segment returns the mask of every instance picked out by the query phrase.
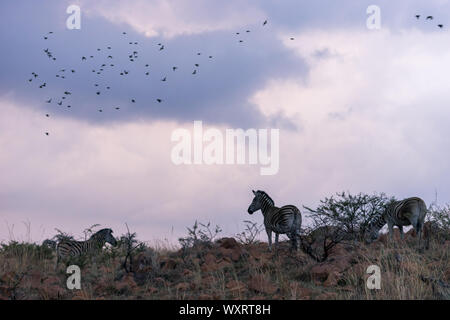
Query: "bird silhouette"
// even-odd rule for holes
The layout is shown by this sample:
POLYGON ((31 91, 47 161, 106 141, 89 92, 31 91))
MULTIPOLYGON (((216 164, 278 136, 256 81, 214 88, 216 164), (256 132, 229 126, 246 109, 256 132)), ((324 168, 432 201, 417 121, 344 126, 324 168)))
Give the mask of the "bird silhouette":
POLYGON ((418 19, 420 18, 420 15, 418 15, 414 16, 418 19))
POLYGON ((47 132, 44 133, 46 134, 44 135, 49 136, 49 133, 47 132))
POLYGON ((192 74, 195 75, 197 72, 197 70, 194 70, 192 74))
POLYGON ((52 99, 50 97, 50 99, 45 102, 47 103, 51 103, 52 99))
POLYGON ((428 16, 427 15, 426 20, 433 20, 434 19, 433 16, 428 16))
POLYGON ((443 25, 442 24, 438 24, 438 27, 442 29, 443 27, 443 25))
POLYGON ((132 99, 131 102, 134 103, 136 102, 135 99, 132 99))
POLYGON ((158 103, 161 103, 163 101, 160 99, 156 99, 158 103))
POLYGON ((266 25, 268 21, 266 19, 263 23, 263 27, 264 26, 266 25))
POLYGON ((174 72, 175 70, 179 68, 175 66, 171 68, 173 69, 174 72))

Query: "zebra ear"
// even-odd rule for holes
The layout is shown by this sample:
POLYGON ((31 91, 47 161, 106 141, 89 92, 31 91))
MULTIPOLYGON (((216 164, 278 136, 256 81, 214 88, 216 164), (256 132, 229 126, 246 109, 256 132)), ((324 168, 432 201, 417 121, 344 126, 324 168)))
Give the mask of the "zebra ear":
POLYGON ((255 196, 256 196, 256 193, 253 189, 252 191, 255 196))

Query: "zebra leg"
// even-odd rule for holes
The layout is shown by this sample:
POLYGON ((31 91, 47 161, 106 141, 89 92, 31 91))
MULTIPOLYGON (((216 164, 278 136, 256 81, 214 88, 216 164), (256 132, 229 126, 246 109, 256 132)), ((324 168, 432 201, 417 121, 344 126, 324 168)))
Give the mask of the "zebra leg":
POLYGON ((403 226, 398 226, 400 232, 400 236, 403 241, 404 237, 403 226))
POLYGON ((269 251, 272 251, 272 231, 270 229, 266 229, 267 235, 268 235, 269 251))
POLYGON ((392 243, 394 231, 393 228, 393 223, 389 222, 388 223, 389 235, 389 239, 392 243))
POLYGON ((278 248, 279 234, 277 233, 275 233, 275 249, 278 250, 278 248))

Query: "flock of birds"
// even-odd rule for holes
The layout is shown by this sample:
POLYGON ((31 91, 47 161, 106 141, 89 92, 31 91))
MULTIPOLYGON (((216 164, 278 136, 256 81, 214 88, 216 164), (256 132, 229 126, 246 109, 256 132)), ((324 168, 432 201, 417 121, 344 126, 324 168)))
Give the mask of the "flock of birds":
MULTIPOLYGON (((431 16, 426 16, 425 20, 427 21, 428 20, 432 21, 433 19, 434 21, 434 17, 430 15, 431 16)), ((419 20, 421 16, 420 14, 416 14, 415 16, 417 20, 419 20)), ((443 24, 439 24, 436 26, 442 29, 444 26, 443 24)))
MULTIPOLYGON (((106 51, 105 60, 95 68, 91 70, 92 74, 100 76, 108 68, 112 69, 116 67, 111 46, 107 46, 103 51, 106 51)), ((68 101, 73 92, 66 89, 59 98, 54 97, 48 98, 44 101, 48 104, 54 103, 59 106, 65 105, 69 109, 73 107, 68 101)), ((134 63, 139 59, 138 42, 127 40, 129 45, 133 47, 128 54, 127 59, 130 63, 134 63)), ((55 78, 64 79, 70 75, 74 75, 77 70, 70 68, 63 68, 56 73, 55 78)), ((111 90, 111 85, 104 85, 101 87, 97 80, 94 84, 95 91, 95 95, 100 96, 105 91, 111 90)), ((42 50, 48 58, 53 61, 57 60, 53 52, 49 48, 42 50)), ((130 74, 130 70, 125 68, 121 68, 117 73, 122 77, 126 77, 130 74)), ((28 82, 32 83, 38 81, 39 76, 36 72, 32 72, 28 82)), ((94 55, 80 57, 81 64, 90 60, 96 60, 94 55)), ((198 72, 200 65, 199 63, 194 63, 192 74, 194 77, 198 72)), ((143 74, 150 76, 149 66, 151 66, 147 63, 143 65, 144 69, 143 74)), ((165 50, 165 45, 162 43, 158 43, 158 51, 161 52, 165 50)), ((42 38, 48 41, 54 33, 51 31, 42 38)), ((39 82, 39 89, 47 88, 47 82, 39 82)), ((245 32, 234 32, 238 36, 250 33, 252 30, 245 30, 245 32)), ((168 82, 168 76, 164 75, 160 80, 162 82, 168 82)), ((180 68, 177 66, 171 66, 172 72, 175 72, 180 68)), ((157 103, 163 103, 163 98, 159 97, 155 99, 157 103)), ((426 16, 425 21, 431 21, 435 18, 431 16, 426 16)), ((129 102, 136 104, 136 98, 131 97, 129 102)), ((105 110, 101 106, 96 110, 101 113, 105 110)), ((120 106, 116 106, 112 109, 119 112, 120 106)), ((420 14, 414 15, 418 21, 421 17, 420 14)), ((268 21, 266 19, 262 24, 263 27, 267 25, 268 21)), ((97 47, 97 53, 100 54, 103 50, 97 47)), ((437 26, 442 29, 444 25, 439 23, 437 26)), ((243 43, 242 37, 239 37, 238 42, 243 43)), ((213 59, 213 55, 207 55, 208 59, 213 59)), ((122 36, 127 36, 127 32, 122 32, 122 36)), ((196 56, 201 56, 202 52, 198 52, 196 56)), ((50 132, 45 132, 45 136, 49 136, 50 132)), ((49 112, 44 115, 50 117, 49 112)), ((291 41, 296 39, 290 36, 291 41)))
MULTIPOLYGON (((130 69, 121 67, 118 71, 115 62, 115 58, 113 55, 113 49, 110 45, 103 48, 97 48, 97 56, 93 55, 80 56, 81 66, 87 65, 86 62, 90 60, 95 61, 98 56, 101 56, 102 52, 107 52, 102 56, 103 61, 99 63, 97 68, 93 68, 91 71, 93 75, 101 76, 107 69, 113 70, 122 77, 127 77, 131 73, 130 69)), ((72 94, 72 90, 66 90, 58 97, 50 97, 46 98, 45 103, 49 104, 54 103, 59 106, 64 106, 70 109, 72 106, 69 99, 72 94)), ((140 53, 138 50, 139 46, 139 42, 126 40, 129 46, 133 47, 129 52, 126 59, 131 63, 138 61, 140 53)), ((55 77, 59 79, 65 79, 76 74, 77 70, 70 68, 63 68, 56 72, 55 77)), ((101 85, 98 80, 94 80, 94 95, 100 96, 105 92, 111 90, 111 85, 101 85)), ((46 81, 39 81, 40 77, 37 73, 32 72, 31 77, 27 80, 31 84, 37 81, 39 89, 43 89, 48 88, 46 81)), ((46 56, 52 61, 58 61, 54 53, 48 48, 43 50, 46 56)), ((197 75, 200 65, 199 63, 195 63, 190 71, 193 76, 197 75)), ((150 76, 149 65, 150 64, 146 63, 142 65, 145 76, 150 76)), ((166 47, 163 43, 157 43, 159 53, 164 51, 166 47)), ((51 31, 42 38, 49 41, 54 32, 51 31)), ((237 36, 250 33, 252 30, 245 30, 245 32, 236 32, 237 36)), ((160 80, 162 82, 168 82, 168 76, 164 75, 160 80)), ((134 105, 137 101, 136 97, 131 97, 129 101, 134 105)), ((175 72, 180 68, 175 65, 171 67, 171 72, 175 72)), ((155 99, 157 103, 163 103, 163 98, 159 97, 155 99)), ((105 110, 101 106, 96 110, 101 113, 105 110)), ((112 109, 119 112, 120 106, 116 106, 112 109)), ((242 44, 244 41, 241 36, 237 41, 242 44)), ((266 19, 262 24, 263 27, 267 25, 268 21, 266 19)), ((206 55, 209 60, 213 59, 213 55, 206 55)), ((122 32, 122 36, 126 37, 128 32, 122 32)), ((201 56, 203 52, 197 52, 196 56, 201 56)), ((51 115, 47 113, 45 115, 48 119, 51 115)), ((48 130, 44 135, 49 136, 48 130)), ((291 36, 290 40, 295 40, 291 36)))

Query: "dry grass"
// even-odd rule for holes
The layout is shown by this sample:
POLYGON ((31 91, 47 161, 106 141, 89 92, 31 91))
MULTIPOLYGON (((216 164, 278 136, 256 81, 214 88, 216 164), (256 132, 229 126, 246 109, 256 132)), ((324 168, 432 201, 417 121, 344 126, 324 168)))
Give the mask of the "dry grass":
POLYGON ((384 235, 369 247, 359 243, 339 244, 325 262, 319 264, 302 252, 293 253, 289 251, 289 244, 283 241, 276 252, 270 253, 265 243, 258 243, 242 245, 229 238, 215 243, 201 244, 183 251, 159 244, 156 248, 146 247, 133 258, 132 272, 126 273, 122 267, 124 252, 119 248, 105 249, 100 256, 93 259, 84 258, 79 261, 82 272, 81 279, 82 290, 68 290, 65 285, 67 277, 64 266, 55 271, 55 260, 53 251, 33 244, 21 243, 11 243, 0 249, 0 298, 7 299, 450 299, 445 284, 450 283, 450 241, 431 241, 428 249, 421 252, 417 249, 415 238, 408 234, 406 240, 389 243, 384 235), (374 264, 381 268, 381 290, 370 290, 366 289, 367 267, 374 264))

